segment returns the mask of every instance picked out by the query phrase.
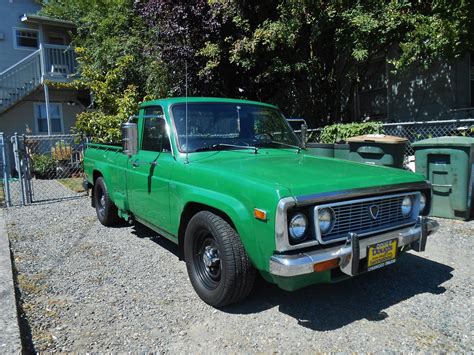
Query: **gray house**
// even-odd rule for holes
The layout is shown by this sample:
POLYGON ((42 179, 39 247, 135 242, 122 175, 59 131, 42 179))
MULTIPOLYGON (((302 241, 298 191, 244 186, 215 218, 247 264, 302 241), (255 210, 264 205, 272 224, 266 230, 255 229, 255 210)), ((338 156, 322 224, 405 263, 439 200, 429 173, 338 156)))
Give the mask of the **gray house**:
POLYGON ((388 122, 427 121, 469 119, 474 118, 474 52, 467 52, 463 57, 450 61, 439 61, 426 70, 414 66, 403 74, 394 74, 388 61, 394 54, 388 54, 372 61, 366 70, 361 70, 362 74, 354 102, 352 118, 355 122, 366 119, 388 122))
POLYGON ((8 136, 15 132, 19 134, 44 135, 65 134, 69 133, 78 113, 84 111, 89 99, 88 93, 76 90, 60 88, 54 84, 68 82, 74 79, 74 74, 76 70, 76 63, 74 51, 70 44, 69 32, 74 30, 74 25, 70 22, 36 15, 41 5, 33 0, 2 0, 0 4, 1 21, 0 26, 0 132, 4 132, 8 136))

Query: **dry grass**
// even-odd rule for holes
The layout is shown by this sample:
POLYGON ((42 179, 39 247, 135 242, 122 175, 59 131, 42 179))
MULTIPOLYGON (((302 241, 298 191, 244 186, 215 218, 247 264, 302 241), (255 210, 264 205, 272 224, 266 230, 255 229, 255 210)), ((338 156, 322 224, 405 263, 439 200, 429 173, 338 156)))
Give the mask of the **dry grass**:
POLYGON ((85 191, 82 185, 83 179, 81 178, 66 178, 64 179, 58 179, 57 181, 66 187, 73 191, 77 193, 83 192, 85 191))
POLYGON ((18 281, 18 285, 21 290, 26 292, 30 294, 37 294, 41 293, 44 288, 44 287, 41 283, 45 276, 44 274, 40 274, 25 276, 27 275, 20 274, 17 279, 18 281))

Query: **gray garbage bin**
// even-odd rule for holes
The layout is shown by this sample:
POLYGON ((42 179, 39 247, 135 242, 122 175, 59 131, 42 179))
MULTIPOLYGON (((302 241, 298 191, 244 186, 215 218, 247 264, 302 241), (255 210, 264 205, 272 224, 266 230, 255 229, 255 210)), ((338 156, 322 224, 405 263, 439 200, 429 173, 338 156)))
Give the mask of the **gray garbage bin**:
POLYGON ((431 214, 433 216, 449 218, 468 219, 472 217, 473 199, 474 169, 474 138, 464 137, 440 137, 420 141, 411 145, 415 148, 416 171, 422 174, 431 182, 433 189, 433 194, 431 214))
POLYGON ((306 146, 307 152, 312 155, 324 157, 328 157, 333 158, 334 156, 334 144, 314 143, 308 143, 306 146))
POLYGON ((403 168, 404 154, 408 140, 406 138, 377 134, 370 135, 367 135, 352 137, 347 140, 349 145, 349 159, 358 162, 364 162, 369 164, 380 165, 399 168, 403 168))

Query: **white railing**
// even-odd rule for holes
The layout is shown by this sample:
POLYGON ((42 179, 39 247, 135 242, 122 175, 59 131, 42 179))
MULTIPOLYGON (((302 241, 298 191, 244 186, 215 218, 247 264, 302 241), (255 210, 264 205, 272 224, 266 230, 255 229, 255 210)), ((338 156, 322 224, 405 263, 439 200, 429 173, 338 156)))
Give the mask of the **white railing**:
POLYGON ((40 48, 10 67, 0 73, 0 112, 7 109, 37 88, 44 80, 53 81, 69 81, 76 71, 77 65, 75 54, 73 48, 69 46, 51 45, 40 45, 40 48))
POLYGON ((41 46, 42 51, 44 59, 43 68, 44 74, 49 76, 56 77, 69 77, 75 73, 77 65, 74 49, 70 46, 52 45, 47 44, 41 46))
POLYGON ((0 111, 4 110, 15 103, 35 89, 40 84, 42 79, 41 60, 40 50, 37 50, 26 57, 0 74, 0 111))

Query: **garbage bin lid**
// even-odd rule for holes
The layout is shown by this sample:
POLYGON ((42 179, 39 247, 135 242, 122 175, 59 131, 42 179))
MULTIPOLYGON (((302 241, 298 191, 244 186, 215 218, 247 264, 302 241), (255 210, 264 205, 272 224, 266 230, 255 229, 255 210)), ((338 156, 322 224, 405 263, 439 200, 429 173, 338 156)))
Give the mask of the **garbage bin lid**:
POLYGON ((468 137, 446 136, 448 137, 440 137, 427 139, 415 142, 411 145, 414 147, 440 146, 468 146, 466 147, 474 146, 474 138, 468 137))
POLYGON ((348 142, 372 142, 376 143, 397 144, 409 142, 406 138, 402 137, 386 135, 382 134, 370 134, 366 135, 352 137, 347 139, 348 142))

